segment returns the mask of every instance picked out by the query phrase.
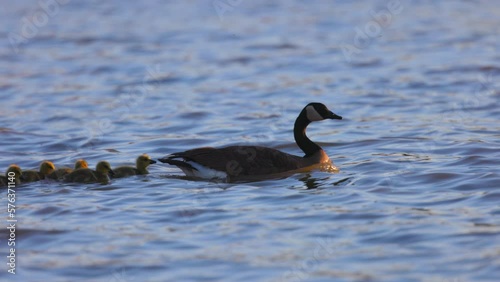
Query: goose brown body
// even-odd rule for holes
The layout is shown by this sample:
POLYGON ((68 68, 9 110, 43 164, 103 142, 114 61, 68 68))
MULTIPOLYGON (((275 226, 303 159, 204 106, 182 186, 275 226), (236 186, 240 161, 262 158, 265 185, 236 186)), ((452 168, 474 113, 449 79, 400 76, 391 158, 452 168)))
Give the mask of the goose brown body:
POLYGON ((306 158, 285 153, 275 149, 258 146, 231 146, 221 148, 205 147, 172 154, 168 160, 160 159, 160 161, 175 165, 183 169, 187 169, 196 170, 196 168, 189 163, 194 162, 210 169, 226 172, 229 177, 256 175, 276 174, 288 171, 292 171, 318 164, 331 162, 324 151, 319 151, 306 158), (180 157, 183 160, 175 160, 180 157))
POLYGON ((213 177, 225 177, 229 180, 236 180, 276 174, 281 174, 285 172, 294 172, 306 168, 312 168, 324 165, 332 165, 328 155, 322 150, 320 146, 310 140, 305 133, 307 126, 312 122, 327 119, 343 119, 329 110, 323 104, 317 103, 309 103, 301 112, 295 121, 294 130, 295 141, 305 154, 304 156, 296 156, 271 148, 256 146, 232 146, 220 148, 207 147, 194 149, 182 152, 174 153, 159 160, 162 162, 177 166, 188 176, 199 176, 201 170, 208 169, 213 177))

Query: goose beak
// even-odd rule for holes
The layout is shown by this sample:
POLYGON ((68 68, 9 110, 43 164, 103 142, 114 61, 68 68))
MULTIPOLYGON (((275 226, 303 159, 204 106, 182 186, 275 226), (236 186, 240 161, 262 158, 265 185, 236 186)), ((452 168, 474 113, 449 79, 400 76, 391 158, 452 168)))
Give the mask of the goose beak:
POLYGON ((151 164, 155 164, 157 162, 154 160, 150 160, 149 163, 151 164))
POLYGON ((110 169, 108 173, 109 175, 114 176, 115 175, 114 171, 110 169))
POLYGON ((332 112, 330 112, 328 118, 331 119, 337 119, 342 120, 342 117, 332 112))

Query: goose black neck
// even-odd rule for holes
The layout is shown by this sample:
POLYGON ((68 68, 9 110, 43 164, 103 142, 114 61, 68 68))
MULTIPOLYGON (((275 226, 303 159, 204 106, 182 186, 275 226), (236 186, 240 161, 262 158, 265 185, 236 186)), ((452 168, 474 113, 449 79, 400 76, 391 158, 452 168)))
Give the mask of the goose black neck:
POLYGON ((321 147, 309 139, 306 135, 306 129, 310 122, 307 118, 307 115, 305 111, 302 111, 295 121, 294 128, 294 137, 297 144, 304 153, 306 157, 310 156, 319 151, 322 150, 321 147))

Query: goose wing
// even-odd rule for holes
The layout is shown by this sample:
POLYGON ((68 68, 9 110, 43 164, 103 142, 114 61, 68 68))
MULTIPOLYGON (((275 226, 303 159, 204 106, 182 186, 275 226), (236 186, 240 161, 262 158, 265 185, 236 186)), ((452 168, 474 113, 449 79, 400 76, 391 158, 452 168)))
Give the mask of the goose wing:
POLYGON ((301 160, 304 158, 285 153, 275 149, 257 146, 229 146, 231 147, 218 148, 206 147, 175 153, 164 159, 171 160, 181 158, 187 162, 191 161, 212 169, 225 172, 230 176, 261 175, 279 173, 294 170, 303 167, 301 160))

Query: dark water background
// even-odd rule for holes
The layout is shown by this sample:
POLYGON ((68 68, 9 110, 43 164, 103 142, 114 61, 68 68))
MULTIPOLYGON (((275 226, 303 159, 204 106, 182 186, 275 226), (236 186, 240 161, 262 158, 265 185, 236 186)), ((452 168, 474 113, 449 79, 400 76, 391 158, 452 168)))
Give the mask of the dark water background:
MULTIPOLYGON (((0 169, 14 162, 25 168, 34 168, 46 158, 60 166, 72 164, 78 158, 86 158, 93 167, 98 160, 107 160, 114 166, 132 163, 138 154, 147 153, 156 158, 192 147, 257 144, 300 155, 291 131, 295 117, 305 104, 312 101, 324 102, 345 120, 314 123, 308 130, 341 169, 337 175, 321 172, 298 174, 286 179, 234 184, 182 180, 179 168, 152 164, 149 176, 115 180, 109 186, 38 182, 17 188, 17 275, 7 273, 8 230, 2 227, 0 281, 438 281, 442 282, 495 281, 500 277, 500 102, 500 7, 497 1, 372 1, 64 1, 45 10, 38 1, 4 1, 0 10, 0 169)), ((1 211, 6 219, 7 192, 1 195, 1 211)))

